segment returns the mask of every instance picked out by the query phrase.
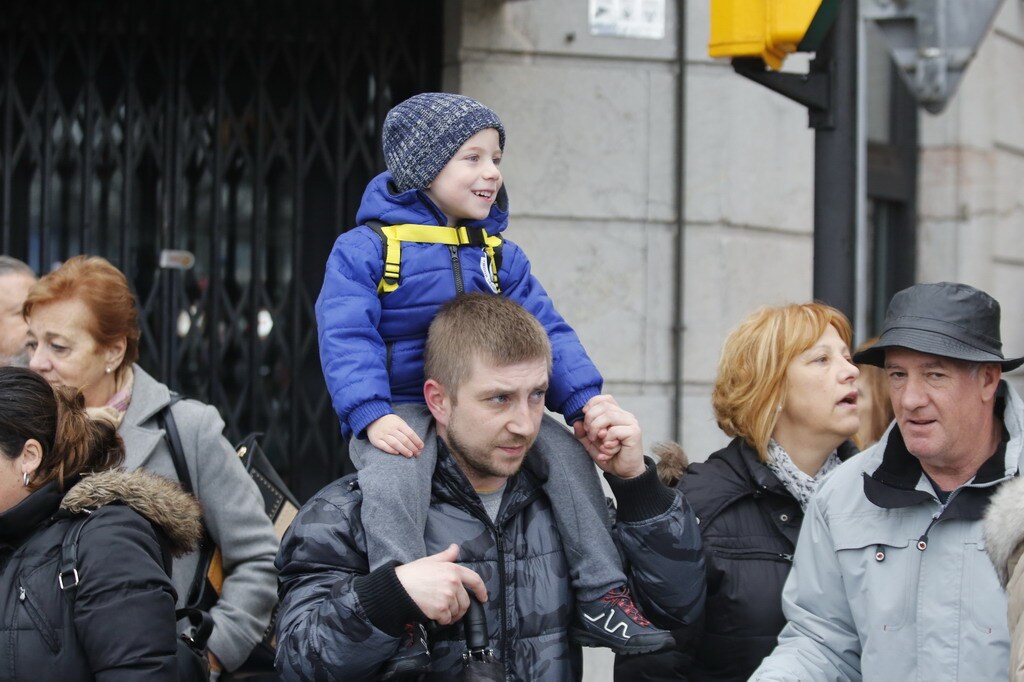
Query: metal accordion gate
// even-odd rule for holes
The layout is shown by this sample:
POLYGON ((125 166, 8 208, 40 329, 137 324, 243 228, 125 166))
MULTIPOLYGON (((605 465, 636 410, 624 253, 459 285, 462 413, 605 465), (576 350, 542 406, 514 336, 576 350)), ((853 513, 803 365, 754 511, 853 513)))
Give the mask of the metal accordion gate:
POLYGON ((17 0, 6 4, 0 23, 0 250, 29 262, 40 274, 78 252, 103 255, 125 272, 137 295, 142 329, 141 365, 176 390, 219 407, 231 441, 252 429, 264 432, 264 449, 302 500, 341 473, 347 460, 320 368, 313 310, 327 256, 337 234, 351 226, 364 185, 382 168, 378 131, 389 106, 415 93, 440 88, 443 2, 287 0, 108 0, 17 0))

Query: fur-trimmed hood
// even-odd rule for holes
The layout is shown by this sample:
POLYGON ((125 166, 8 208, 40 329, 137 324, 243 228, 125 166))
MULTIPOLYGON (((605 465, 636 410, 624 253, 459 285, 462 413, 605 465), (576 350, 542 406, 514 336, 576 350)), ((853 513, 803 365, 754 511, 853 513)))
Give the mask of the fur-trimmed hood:
POLYGON ((120 469, 113 469, 85 476, 67 492, 61 503, 61 508, 74 513, 90 510, 112 503, 123 503, 161 529, 169 542, 169 548, 173 555, 179 556, 194 550, 198 545, 203 533, 201 508, 198 502, 190 495, 182 490, 177 482, 141 470, 127 471, 120 469))
POLYGON ((985 515, 983 530, 986 550, 996 569, 1001 584, 1005 589, 1013 568, 1010 563, 1020 557, 1019 547, 1024 539, 1024 478, 1019 477, 1003 484, 993 496, 985 515))
POLYGON ((681 445, 673 441, 658 442, 651 447, 657 461, 657 471, 659 479, 667 486, 675 487, 681 478, 685 475, 686 469, 689 465, 689 460, 681 445))

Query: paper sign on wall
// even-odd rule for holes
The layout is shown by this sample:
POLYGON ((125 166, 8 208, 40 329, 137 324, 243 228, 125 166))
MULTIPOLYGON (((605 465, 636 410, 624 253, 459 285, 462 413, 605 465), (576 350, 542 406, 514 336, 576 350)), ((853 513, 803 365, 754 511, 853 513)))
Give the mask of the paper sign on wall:
POLYGON ((598 36, 610 36, 634 38, 663 39, 665 32, 665 0, 589 0, 589 14, 590 34, 598 36))

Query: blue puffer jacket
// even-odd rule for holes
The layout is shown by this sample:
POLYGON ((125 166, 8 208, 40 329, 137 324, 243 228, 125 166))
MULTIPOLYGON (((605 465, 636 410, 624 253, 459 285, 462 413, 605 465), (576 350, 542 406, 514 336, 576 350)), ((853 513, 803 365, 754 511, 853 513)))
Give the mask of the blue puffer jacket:
MULTIPOLYGON (((460 292, 489 292, 488 264, 482 247, 408 243, 402 245, 400 284, 396 290, 381 297, 376 291, 383 272, 383 247, 379 236, 365 224, 373 219, 388 224, 447 224, 441 212, 419 189, 391 194, 390 173, 385 172, 369 182, 356 218, 361 225, 339 236, 328 259, 323 287, 316 304, 320 356, 326 382, 344 434, 361 434, 372 421, 392 412, 391 403, 423 402, 423 354, 428 326, 439 307, 460 292)), ((589 399, 601 391, 602 378, 574 332, 557 311, 546 291, 532 275, 527 257, 517 245, 505 240, 499 277, 502 294, 521 304, 541 322, 551 339, 554 363, 546 407, 570 418, 576 417, 589 399)), ((483 227, 492 235, 504 231, 508 221, 507 197, 503 188, 487 219, 466 224, 483 227)))

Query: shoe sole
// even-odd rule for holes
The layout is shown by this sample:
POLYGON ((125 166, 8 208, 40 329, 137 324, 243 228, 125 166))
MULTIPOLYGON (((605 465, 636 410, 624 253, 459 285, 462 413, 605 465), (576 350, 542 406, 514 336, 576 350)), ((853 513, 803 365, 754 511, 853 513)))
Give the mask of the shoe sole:
MULTIPOLYGON (((608 648, 618 654, 627 655, 649 653, 660 651, 670 648, 675 644, 674 638, 670 636, 664 639, 647 643, 636 643, 625 646, 617 646, 583 631, 573 629, 570 633, 571 640, 577 644, 588 647, 608 648)), ((639 635, 632 639, 643 637, 639 635)))

